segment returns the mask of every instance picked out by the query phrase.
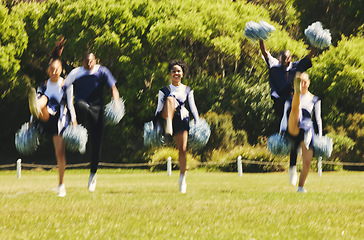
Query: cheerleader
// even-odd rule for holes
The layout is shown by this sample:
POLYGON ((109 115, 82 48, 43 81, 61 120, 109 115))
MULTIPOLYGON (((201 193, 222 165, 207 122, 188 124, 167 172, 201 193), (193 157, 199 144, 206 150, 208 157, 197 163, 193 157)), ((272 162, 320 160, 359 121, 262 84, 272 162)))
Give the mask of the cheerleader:
POLYGON ((298 72, 295 77, 294 82, 294 94, 291 102, 287 100, 285 104, 284 115, 281 122, 280 129, 281 133, 285 132, 292 142, 294 146, 302 148, 303 167, 300 176, 297 192, 306 193, 306 190, 303 188, 309 171, 311 162, 313 155, 313 145, 315 133, 314 126, 312 119, 313 113, 315 115, 318 131, 318 136, 321 137, 322 135, 321 106, 321 102, 318 98, 308 91, 308 88, 310 84, 310 80, 307 73, 300 73, 298 72))
POLYGON ((90 177, 89 175, 88 189, 90 192, 94 192, 96 187, 97 175, 96 173, 101 155, 101 146, 104 124, 104 109, 103 96, 104 88, 107 88, 111 90, 111 94, 114 100, 115 108, 119 110, 120 99, 118 90, 116 86, 116 80, 111 73, 106 67, 96 64, 96 59, 94 54, 89 52, 85 54, 83 58, 82 67, 78 67, 72 70, 66 78, 67 94, 68 99, 67 100, 70 110, 72 125, 77 126, 78 122, 86 125, 89 133, 92 146, 91 156, 90 177))
POLYGON ((31 115, 31 122, 38 125, 46 134, 52 136, 58 166, 59 176, 59 185, 57 189, 58 195, 59 197, 63 197, 67 194, 63 180, 66 166, 65 149, 65 144, 62 137, 62 133, 68 124, 69 117, 68 116, 68 110, 66 106, 66 99, 65 80, 60 75, 62 71, 62 64, 59 58, 63 50, 65 40, 62 38, 57 44, 52 54, 52 58, 49 64, 47 71, 49 77, 36 91, 33 87, 29 94, 29 104, 31 115))
POLYGON ((165 135, 173 136, 179 152, 179 164, 180 170, 179 187, 180 193, 185 193, 187 188, 186 181, 186 156, 189 125, 189 112, 184 105, 187 101, 196 123, 200 120, 194 99, 193 90, 189 87, 181 83, 182 78, 187 69, 186 64, 179 60, 172 60, 169 64, 168 69, 172 83, 159 91, 158 104, 155 115, 159 122, 162 122, 162 126, 164 126, 165 135))

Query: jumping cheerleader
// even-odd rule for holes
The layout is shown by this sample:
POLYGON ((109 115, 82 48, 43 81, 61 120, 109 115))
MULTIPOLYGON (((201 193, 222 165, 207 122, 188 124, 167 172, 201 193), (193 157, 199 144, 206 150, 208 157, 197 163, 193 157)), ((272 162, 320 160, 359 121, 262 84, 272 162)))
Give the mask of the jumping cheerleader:
POLYGON ((64 88, 65 80, 60 75, 62 71, 62 64, 59 58, 60 58, 65 42, 63 37, 57 44, 52 54, 52 58, 49 64, 47 71, 49 77, 36 91, 33 87, 29 94, 29 107, 32 115, 31 122, 36 122, 32 124, 39 124, 40 128, 48 135, 52 136, 58 166, 59 176, 59 185, 57 191, 59 197, 63 197, 67 194, 63 180, 66 166, 65 149, 65 144, 61 135, 68 124, 69 118, 66 103, 67 101, 65 87, 64 88))
POLYGON ((173 136, 179 151, 179 164, 180 170, 179 187, 180 193, 185 193, 187 188, 186 181, 186 156, 189 125, 189 112, 185 106, 187 100, 196 123, 199 121, 199 115, 194 100, 193 91, 187 86, 181 83, 182 78, 187 69, 185 63, 179 60, 174 60, 169 63, 168 68, 172 83, 159 91, 158 104, 156 112, 156 118, 162 121, 165 127, 165 134, 173 136))
POLYGON ((285 132, 292 142, 298 142, 302 149, 303 167, 300 176, 297 192, 306 193, 306 190, 303 188, 310 169, 310 166, 313 155, 313 142, 315 138, 314 124, 312 120, 312 115, 315 114, 318 128, 318 136, 322 136, 321 106, 321 102, 318 97, 310 93, 308 90, 310 83, 309 77, 307 73, 302 73, 297 72, 294 81, 294 93, 292 101, 286 101, 285 106, 284 115, 282 119, 280 129, 281 133, 285 132))

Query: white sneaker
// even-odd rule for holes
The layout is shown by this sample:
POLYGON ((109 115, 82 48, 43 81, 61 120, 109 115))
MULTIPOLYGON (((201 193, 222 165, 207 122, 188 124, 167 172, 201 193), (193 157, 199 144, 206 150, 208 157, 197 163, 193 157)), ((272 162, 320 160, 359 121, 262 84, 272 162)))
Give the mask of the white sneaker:
POLYGON ((186 193, 187 184, 186 183, 185 174, 181 174, 179 180, 179 191, 182 193, 186 193))
POLYGON ((58 197, 65 197, 66 193, 65 185, 64 184, 60 184, 57 189, 58 195, 58 197))
POLYGON ((172 136, 173 134, 172 120, 169 118, 167 118, 166 121, 165 133, 167 136, 167 134, 172 136))
POLYGON ((94 192, 96 187, 97 178, 97 174, 95 173, 91 173, 89 177, 88 188, 88 189, 90 192, 94 192))
POLYGON ((297 190, 298 193, 307 193, 307 192, 304 188, 299 186, 297 190))
POLYGON ((37 103, 37 94, 35 88, 31 88, 29 93, 28 95, 28 99, 30 112, 36 120, 37 119, 38 119, 41 112, 41 111, 37 103))
POLYGON ((291 185, 296 186, 298 176, 297 178, 297 169, 296 165, 294 166, 289 167, 288 173, 289 175, 289 181, 291 185))

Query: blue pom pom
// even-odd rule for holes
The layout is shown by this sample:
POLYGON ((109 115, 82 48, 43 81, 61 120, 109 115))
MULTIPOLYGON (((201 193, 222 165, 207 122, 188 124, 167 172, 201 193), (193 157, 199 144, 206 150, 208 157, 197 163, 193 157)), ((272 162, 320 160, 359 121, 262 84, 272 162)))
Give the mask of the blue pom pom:
POLYGON ((333 148, 333 143, 332 139, 326 136, 321 136, 316 135, 314 138, 313 146, 314 148, 314 152, 313 156, 316 157, 320 157, 320 156, 325 159, 329 158, 331 155, 333 148))
POLYGON ((165 143, 163 133, 162 135, 162 130, 161 128, 158 124, 154 125, 153 121, 151 121, 144 124, 144 136, 143 134, 144 140, 144 145, 150 147, 156 147, 161 146, 165 143))
POLYGON ((268 39, 271 33, 276 30, 273 26, 264 21, 260 21, 260 23, 257 23, 253 21, 249 21, 251 22, 247 22, 244 29, 244 35, 249 39, 254 42, 258 40, 264 40, 268 39))
POLYGON ((321 22, 315 22, 306 28, 304 32, 306 36, 310 42, 312 46, 322 49, 329 47, 331 44, 331 35, 329 30, 327 29, 323 29, 321 22))
POLYGON ((190 127, 188 139, 188 145, 191 149, 196 150, 202 149, 207 143, 209 139, 211 132, 210 127, 206 121, 205 119, 200 118, 196 125, 195 121, 190 121, 190 127))
POLYGON ((105 119, 105 124, 110 125, 117 125, 123 117, 125 114, 125 109, 124 100, 121 98, 120 98, 117 105, 115 107, 115 102, 113 98, 105 107, 105 113, 104 111, 105 119))
POLYGON ((36 151, 36 150, 39 145, 39 132, 37 128, 36 129, 35 124, 31 124, 29 127, 29 122, 27 122, 22 125, 15 135, 15 146, 17 150, 20 154, 28 155, 36 151))
POLYGON ((268 138, 267 145, 270 152, 275 155, 287 155, 290 153, 291 149, 291 143, 289 139, 283 135, 281 135, 277 133, 278 134, 274 134, 268 138))
POLYGON ((82 153, 84 153, 88 139, 88 135, 86 127, 85 129, 82 125, 77 125, 75 126, 69 125, 65 130, 63 133, 63 138, 65 143, 68 150, 71 151, 76 152, 74 151, 79 151, 82 153))

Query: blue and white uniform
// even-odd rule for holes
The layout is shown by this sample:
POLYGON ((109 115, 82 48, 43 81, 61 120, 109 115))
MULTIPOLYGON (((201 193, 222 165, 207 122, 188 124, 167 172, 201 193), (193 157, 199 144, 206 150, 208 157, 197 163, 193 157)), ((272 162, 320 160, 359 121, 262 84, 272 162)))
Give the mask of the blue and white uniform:
POLYGON ((158 104, 155 115, 159 117, 162 110, 167 97, 172 96, 175 100, 175 108, 176 108, 172 123, 173 127, 173 132, 176 133, 183 131, 189 131, 189 111, 186 109, 185 104, 188 100, 189 107, 196 122, 198 122, 199 118, 197 108, 195 104, 193 92, 188 86, 181 84, 179 86, 175 86, 171 84, 165 87, 164 87, 159 91, 158 100, 158 104))
MULTIPOLYGON (((100 65, 95 65, 92 70, 87 70, 83 67, 74 68, 66 78, 66 85, 68 93, 68 97, 67 101, 70 106, 73 106, 73 101, 72 96, 74 96, 74 102, 83 101, 89 104, 100 106, 103 106, 103 90, 105 86, 111 88, 116 84, 116 80, 111 73, 107 68, 100 65)), ((76 118, 76 116, 74 108, 70 108, 71 113, 71 117, 72 123, 76 118)))
MULTIPOLYGON (((317 134, 322 137, 322 130, 321 107, 321 102, 318 97, 313 95, 309 92, 305 94, 301 94, 300 98, 299 115, 299 125, 300 131, 299 135, 295 137, 289 135, 291 138, 296 139, 300 142, 304 141, 307 149, 313 148, 313 143, 315 134, 314 124, 316 124, 318 133, 317 134), (313 118, 313 114, 315 114, 315 118, 313 118), (312 119, 315 119, 315 123, 314 122, 312 119)), ((288 133, 287 129, 288 123, 288 119, 290 112, 291 105, 291 101, 286 101, 285 105, 284 114, 281 123, 280 128, 280 132, 284 132, 288 133)))
POLYGON ((42 85, 38 87, 37 91, 37 95, 38 99, 42 96, 46 96, 48 100, 47 104, 47 108, 50 115, 50 119, 46 122, 38 121, 42 126, 44 131, 48 134, 53 135, 61 135, 69 123, 69 119, 68 110, 66 106, 67 99, 66 94, 66 89, 64 85, 64 80, 61 76, 57 82, 53 82, 49 79, 42 84, 42 85))
POLYGON ((91 173, 96 173, 101 154, 101 144, 104 125, 104 106, 103 96, 104 88, 106 87, 110 89, 116 84, 116 80, 107 68, 96 64, 91 70, 87 70, 83 67, 79 67, 72 70, 66 78, 67 96, 67 102, 69 106, 72 122, 76 121, 76 112, 77 114, 77 122, 85 125, 88 130, 92 146, 91 159, 91 173), (74 97, 74 105, 73 102, 73 95, 74 97))
POLYGON ((295 62, 291 62, 289 66, 284 69, 279 62, 279 60, 271 56, 271 55, 268 51, 267 58, 268 59, 264 59, 266 63, 269 68, 269 81, 271 89, 271 97, 274 99, 282 98, 285 100, 289 99, 293 94, 293 82, 296 72, 303 72, 312 67, 312 62, 307 56, 299 61, 295 62))

